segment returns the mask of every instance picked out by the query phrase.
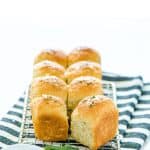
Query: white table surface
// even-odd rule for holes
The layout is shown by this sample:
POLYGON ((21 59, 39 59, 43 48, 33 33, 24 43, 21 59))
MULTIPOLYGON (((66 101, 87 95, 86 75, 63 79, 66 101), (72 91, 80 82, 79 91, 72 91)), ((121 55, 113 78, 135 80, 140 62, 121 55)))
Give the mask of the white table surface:
MULTIPOLYGON (((76 46, 87 46, 95 48, 102 54, 102 67, 104 71, 112 72, 127 75, 142 75, 145 81, 150 81, 150 13, 149 4, 144 1, 142 4, 138 1, 126 1, 126 3, 117 1, 117 3, 110 1, 104 2, 100 5, 98 1, 71 2, 67 1, 59 2, 57 0, 50 5, 48 1, 40 2, 33 0, 32 2, 8 1, 0 2, 0 78, 0 116, 1 118, 17 100, 28 84, 30 80, 32 72, 32 63, 35 55, 41 48, 61 48, 67 53, 76 46), (83 7, 85 8, 83 12, 83 7)), ((150 138, 143 150, 148 150, 150 146, 150 138)))

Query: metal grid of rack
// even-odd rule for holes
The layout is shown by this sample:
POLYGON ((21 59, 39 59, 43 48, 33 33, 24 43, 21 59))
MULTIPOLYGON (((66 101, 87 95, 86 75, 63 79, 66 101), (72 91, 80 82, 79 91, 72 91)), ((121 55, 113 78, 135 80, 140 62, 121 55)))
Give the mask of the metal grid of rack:
MULTIPOLYGON (((81 150, 88 150, 88 148, 77 142, 73 139, 70 136, 67 141, 53 142, 46 142, 36 139, 35 134, 34 136, 34 131, 32 121, 30 108, 29 103, 28 92, 27 92, 25 100, 24 110, 23 115, 23 120, 20 134, 18 143, 31 144, 38 145, 42 147, 46 146, 47 145, 56 145, 69 144, 75 147, 77 147, 81 150)), ((114 83, 109 82, 105 81, 103 81, 103 83, 104 95, 105 95, 113 99, 116 104, 116 89, 114 83)), ((120 150, 120 145, 119 134, 117 134, 115 138, 102 147, 99 148, 99 150, 120 150)))

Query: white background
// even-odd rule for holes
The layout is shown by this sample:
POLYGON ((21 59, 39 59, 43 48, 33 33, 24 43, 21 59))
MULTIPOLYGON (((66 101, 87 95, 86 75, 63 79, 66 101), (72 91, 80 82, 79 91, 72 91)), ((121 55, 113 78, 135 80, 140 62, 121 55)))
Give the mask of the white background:
POLYGON ((14 104, 18 96, 20 96, 31 79, 33 59, 36 53, 43 48, 59 48, 67 52, 76 47, 81 46, 87 46, 95 48, 102 54, 102 66, 104 71, 112 72, 127 75, 142 75, 145 81, 150 81, 150 28, 150 5, 148 1, 127 0, 125 1, 110 1, 106 0, 104 1, 96 0, 98 1, 78 0, 74 1, 68 0, 41 1, 35 0, 26 1, 16 0, 4 1, 0 1, 0 117, 14 104))

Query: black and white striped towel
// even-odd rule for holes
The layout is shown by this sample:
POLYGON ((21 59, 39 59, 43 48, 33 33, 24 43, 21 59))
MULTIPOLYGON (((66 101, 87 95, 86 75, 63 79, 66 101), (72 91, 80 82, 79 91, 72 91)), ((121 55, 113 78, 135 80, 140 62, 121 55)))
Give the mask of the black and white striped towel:
MULTIPOLYGON (((110 81, 114 82, 116 84, 117 92, 117 102, 120 113, 119 124, 119 129, 121 136, 121 150, 139 150, 143 145, 146 139, 149 137, 150 133, 150 83, 143 83, 143 80, 141 76, 133 77, 126 77, 113 74, 105 73, 104 72, 103 80, 110 81)), ((9 145, 17 143, 22 119, 22 116, 24 97, 20 97, 18 101, 12 108, 0 121, 0 149, 9 145)))

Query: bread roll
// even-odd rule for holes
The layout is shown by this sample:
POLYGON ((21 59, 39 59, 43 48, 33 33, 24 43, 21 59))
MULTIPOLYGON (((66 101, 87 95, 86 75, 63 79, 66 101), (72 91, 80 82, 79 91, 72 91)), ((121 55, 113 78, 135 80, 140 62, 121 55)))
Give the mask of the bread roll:
POLYGON ((99 147, 103 145, 115 137, 118 127, 118 111, 115 105, 111 99, 107 97, 101 95, 97 95, 95 96, 91 96, 87 97, 80 102, 73 112, 71 116, 71 133, 73 138, 82 144, 88 146, 91 150, 95 150, 99 147))
POLYGON ((33 78, 38 77, 46 76, 49 75, 56 76, 64 80, 65 82, 65 75, 64 77, 65 68, 57 63, 50 61, 46 61, 48 60, 44 61, 38 63, 34 65, 33 74, 33 78))
POLYGON ((101 58, 99 53, 98 55, 98 52, 93 49, 86 47, 79 47, 81 48, 74 49, 68 56, 68 65, 70 65, 79 61, 83 61, 87 60, 85 61, 90 61, 94 62, 101 63, 101 58))
POLYGON ((65 77, 66 77, 68 83, 69 83, 75 78, 82 76, 91 76, 96 77, 100 79, 102 78, 102 70, 100 64, 94 62, 86 61, 80 61, 78 62, 73 64, 68 67, 65 73, 65 77))
POLYGON ((67 115, 66 106, 63 100, 59 97, 57 97, 49 95, 41 95, 43 96, 39 97, 33 99, 31 104, 32 110, 32 118, 34 127, 35 135, 38 139, 46 141, 59 141, 66 140, 68 136, 68 122, 67 115))
POLYGON ((55 76, 43 76, 45 77, 40 77, 33 79, 32 84, 31 82, 30 95, 29 93, 30 97, 31 100, 35 98, 36 97, 42 96, 44 94, 48 94, 60 97, 66 102, 67 98, 67 86, 65 82, 61 79, 55 76))
POLYGON ((58 50, 54 50, 50 49, 51 50, 44 50, 39 53, 36 57, 34 61, 34 64, 38 63, 44 60, 48 60, 56 62, 65 67, 67 66, 67 57, 62 51, 58 50))
POLYGON ((68 89, 68 108, 69 110, 73 110, 81 100, 87 96, 92 96, 94 95, 103 94, 102 84, 100 79, 93 77, 89 76, 85 76, 83 77, 79 77, 75 79, 69 84, 68 89))

